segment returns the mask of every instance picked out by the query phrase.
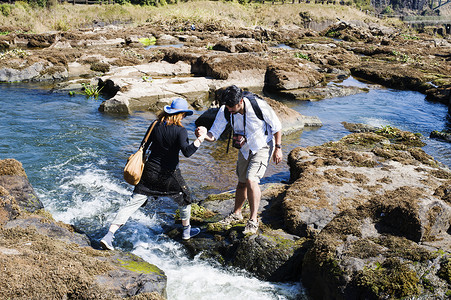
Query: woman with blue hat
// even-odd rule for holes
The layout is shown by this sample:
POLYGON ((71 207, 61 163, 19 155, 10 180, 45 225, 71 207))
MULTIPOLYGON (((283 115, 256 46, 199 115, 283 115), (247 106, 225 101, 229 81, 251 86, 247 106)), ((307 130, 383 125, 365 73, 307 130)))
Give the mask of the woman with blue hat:
MULTIPOLYGON (((149 148, 150 153, 144 167, 144 169, 141 179, 134 189, 133 194, 127 203, 120 209, 112 223, 107 234, 99 241, 103 249, 114 250, 112 243, 114 237, 114 233, 121 227, 136 210, 145 205, 149 196, 155 197, 166 196, 170 197, 176 201, 179 207, 183 228, 182 239, 187 240, 200 232, 200 228, 191 228, 190 224, 191 204, 193 200, 179 168, 179 152, 181 151, 185 157, 189 157, 194 154, 205 138, 206 132, 196 133, 197 139, 193 142, 189 144, 187 129, 180 123, 185 116, 193 115, 193 111, 188 108, 188 104, 186 100, 182 98, 177 98, 172 101, 171 105, 166 105, 163 110, 159 115, 147 141, 144 146, 144 150, 149 148)), ((143 139, 141 146, 145 143, 143 139)), ((148 130, 152 130, 150 126, 148 130)))

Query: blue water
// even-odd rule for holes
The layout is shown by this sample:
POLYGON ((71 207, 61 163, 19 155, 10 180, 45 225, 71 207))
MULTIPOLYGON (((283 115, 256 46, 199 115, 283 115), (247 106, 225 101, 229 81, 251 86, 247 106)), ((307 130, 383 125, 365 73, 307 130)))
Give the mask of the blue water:
MULTIPOLYGON (((97 112, 101 100, 88 99, 82 95, 70 96, 66 94, 54 93, 43 87, 21 84, 0 84, 0 159, 14 158, 22 162, 30 181, 47 210, 58 220, 75 225, 96 240, 104 234, 116 211, 129 198, 132 188, 122 180, 122 168, 127 157, 137 149, 148 125, 155 116, 151 113, 138 112, 128 116, 111 116, 97 112)), ((116 235, 116 246, 124 250, 133 252, 163 269, 168 276, 168 299, 294 299, 300 296, 301 286, 295 283, 279 284, 260 281, 245 272, 224 268, 197 258, 189 259, 183 247, 164 236, 162 226, 171 221, 176 206, 167 199, 159 199, 136 213, 116 235)), ((370 92, 351 96, 311 102, 285 102, 289 106, 305 115, 318 116, 324 124, 321 128, 309 129, 282 138, 285 161, 278 165, 271 164, 262 183, 283 181, 290 178, 286 158, 291 149, 298 146, 318 145, 328 141, 339 139, 349 133, 341 126, 342 121, 364 123, 378 126, 389 125, 422 134, 427 145, 424 150, 446 165, 451 167, 451 144, 427 138, 431 131, 449 129, 450 125, 447 107, 442 104, 425 101, 425 96, 417 92, 383 89, 350 79, 341 84, 370 87, 370 92)), ((226 141, 219 141, 215 143, 204 143, 196 154, 189 159, 181 158, 181 169, 195 197, 201 199, 210 193, 233 189, 236 183, 235 166, 236 152, 225 153, 226 141)), ((203 112, 199 111, 183 120, 193 140, 194 121, 203 112)))
POLYGON ((409 131, 422 134, 423 140, 427 145, 422 149, 450 168, 451 164, 451 144, 428 137, 433 130, 450 130, 450 119, 447 106, 441 103, 426 101, 424 95, 418 92, 384 89, 377 86, 367 85, 350 78, 341 84, 371 88, 370 92, 349 96, 323 100, 319 102, 306 102, 296 105, 295 109, 303 114, 318 116, 324 124, 320 129, 311 131, 303 131, 300 145, 316 145, 332 140, 337 140, 350 133, 342 126, 341 122, 360 123, 376 126, 392 126, 409 131))

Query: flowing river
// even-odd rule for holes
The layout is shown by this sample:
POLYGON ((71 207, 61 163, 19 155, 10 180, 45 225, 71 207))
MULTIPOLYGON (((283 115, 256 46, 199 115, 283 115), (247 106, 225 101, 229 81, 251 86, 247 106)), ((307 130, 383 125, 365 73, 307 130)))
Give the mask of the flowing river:
MULTIPOLYGON (((0 84, 0 159, 13 158, 22 162, 30 181, 47 210, 51 212, 55 219, 74 225, 96 240, 105 233, 116 211, 129 198, 132 188, 122 180, 122 169, 127 157, 136 150, 149 124, 156 116, 147 112, 137 112, 129 116, 112 116, 97 112, 101 100, 88 99, 82 95, 70 96, 66 94, 50 92, 48 88, 24 84, 0 84)), ((167 199, 158 199, 136 213, 116 235, 115 245, 122 250, 131 251, 164 270, 168 278, 168 299, 306 299, 300 283, 274 283, 261 281, 244 271, 222 267, 213 262, 189 258, 182 245, 167 238, 163 233, 164 224, 173 222, 172 215, 176 207, 167 199)), ((284 102, 304 115, 318 116, 324 124, 321 128, 309 129, 282 138, 285 160, 278 165, 271 164, 262 183, 279 182, 290 178, 286 158, 290 150, 298 146, 318 145, 331 140, 337 140, 350 133, 340 124, 344 121, 381 126, 389 125, 405 130, 421 133, 427 145, 423 149, 445 165, 451 166, 451 144, 428 138, 431 131, 450 129, 450 122, 446 105, 426 101, 424 95, 410 91, 400 91, 371 86, 351 78, 345 81, 343 85, 356 85, 370 88, 370 92, 346 97, 328 99, 315 102, 284 102)), ((234 149, 226 154, 226 141, 212 143, 205 142, 190 159, 181 158, 181 170, 195 197, 202 199, 209 194, 233 189, 236 183, 234 170, 236 154, 234 149)), ((194 121, 203 111, 196 111, 194 115, 183 120, 193 140, 194 121)))

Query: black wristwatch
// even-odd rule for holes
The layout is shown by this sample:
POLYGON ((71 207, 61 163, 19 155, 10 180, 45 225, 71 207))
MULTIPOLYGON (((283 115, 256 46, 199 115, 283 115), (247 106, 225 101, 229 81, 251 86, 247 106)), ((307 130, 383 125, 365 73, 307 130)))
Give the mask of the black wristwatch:
POLYGON ((281 149, 281 144, 275 144, 275 147, 281 149))

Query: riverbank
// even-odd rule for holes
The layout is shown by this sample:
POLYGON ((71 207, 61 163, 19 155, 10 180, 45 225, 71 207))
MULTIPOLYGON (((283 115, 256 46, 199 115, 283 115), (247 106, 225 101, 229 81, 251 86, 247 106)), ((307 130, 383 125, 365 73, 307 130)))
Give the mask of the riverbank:
POLYGON ((350 6, 331 5, 308 3, 300 5, 285 5, 255 4, 242 5, 235 2, 201 1, 179 2, 175 5, 153 6, 127 5, 75 5, 69 4, 57 5, 46 8, 33 7, 23 1, 15 5, 3 4, 5 13, 0 13, 0 33, 12 32, 33 33, 38 34, 55 31, 68 32, 84 28, 92 29, 109 25, 121 25, 129 27, 137 27, 143 25, 182 25, 213 26, 220 28, 237 28, 257 26, 264 26, 303 25, 304 20, 298 17, 307 14, 313 21, 318 22, 338 19, 363 21, 368 20, 372 22, 400 26, 401 22, 394 19, 380 20, 350 6))

